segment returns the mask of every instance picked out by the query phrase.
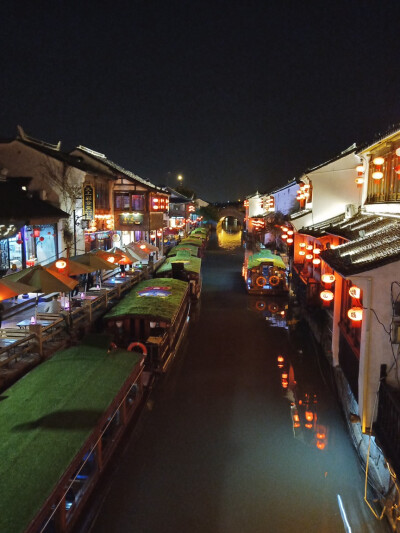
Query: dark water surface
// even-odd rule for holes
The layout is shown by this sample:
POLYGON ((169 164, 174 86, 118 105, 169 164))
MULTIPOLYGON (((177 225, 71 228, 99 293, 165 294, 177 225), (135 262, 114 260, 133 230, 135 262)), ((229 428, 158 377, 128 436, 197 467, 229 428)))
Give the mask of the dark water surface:
POLYGON ((300 324, 295 334, 288 334, 281 311, 285 309, 285 302, 258 299, 245 293, 241 272, 243 248, 221 249, 214 238, 203 262, 203 297, 193 319, 184 346, 168 372, 155 387, 144 412, 110 478, 107 493, 91 529, 92 533, 130 532, 135 533, 264 533, 297 532, 322 533, 387 531, 383 524, 375 519, 363 501, 364 479, 328 378, 321 376, 322 364, 309 347, 308 331, 300 324), (305 426, 305 412, 313 417, 309 430, 305 426), (282 386, 282 373, 288 373, 288 388, 282 386), (278 355, 284 356, 284 368, 277 368, 278 355), (344 522, 347 518, 350 529, 345 529, 344 522), (340 515, 339 500, 345 514, 340 515), (301 426, 295 427, 298 415, 301 426))

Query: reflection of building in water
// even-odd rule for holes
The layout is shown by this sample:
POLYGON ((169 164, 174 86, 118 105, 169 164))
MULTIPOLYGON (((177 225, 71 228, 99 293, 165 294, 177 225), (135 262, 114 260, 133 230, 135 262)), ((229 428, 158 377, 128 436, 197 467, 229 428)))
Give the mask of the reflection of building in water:
POLYGON ((298 439, 311 446, 314 446, 320 450, 324 450, 327 446, 328 439, 326 426, 319 423, 317 413, 317 408, 318 402, 317 395, 309 392, 302 392, 300 387, 296 380, 293 366, 283 355, 279 355, 277 359, 277 365, 281 374, 281 385, 286 397, 290 403, 290 409, 294 435, 298 439))
POLYGON ((221 220, 217 225, 216 233, 217 232, 218 243, 221 248, 230 250, 242 246, 242 231, 239 229, 234 232, 230 231, 226 231, 223 227, 223 223, 221 220))

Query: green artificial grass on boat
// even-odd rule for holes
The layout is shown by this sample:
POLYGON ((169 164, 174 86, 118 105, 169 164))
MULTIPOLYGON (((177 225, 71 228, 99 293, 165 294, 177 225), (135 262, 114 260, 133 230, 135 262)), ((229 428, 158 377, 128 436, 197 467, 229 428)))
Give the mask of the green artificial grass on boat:
POLYGON ((143 281, 134 286, 130 292, 116 305, 105 315, 104 319, 119 318, 126 316, 137 316, 170 322, 173 322, 175 316, 178 312, 183 298, 188 288, 188 283, 171 278, 157 278, 143 281), (166 287, 166 292, 170 294, 166 296, 147 296, 142 294, 156 287, 166 287))
POLYGON ((157 270, 157 275, 161 273, 167 273, 172 271, 172 263, 183 263, 185 271, 199 274, 201 269, 201 264, 202 260, 199 258, 191 256, 189 252, 182 251, 178 253, 177 252, 176 256, 166 258, 164 262, 157 270))
POLYGON ((168 257, 169 257, 173 256, 182 251, 188 251, 192 256, 197 257, 198 253, 198 247, 193 245, 187 244, 179 244, 175 246, 168 252, 168 257))
POLYGON ((31 371, 18 382, 1 394, 0 401, 0 531, 6 533, 23 533, 42 507, 73 460, 79 452, 141 358, 138 354, 121 350, 107 353, 111 338, 105 335, 88 337, 87 343, 64 350, 31 371))
POLYGON ((280 256, 273 254, 268 248, 259 252, 249 256, 248 261, 247 268, 250 269, 259 265, 264 262, 270 262, 276 267, 285 269, 286 268, 285 264, 280 256))

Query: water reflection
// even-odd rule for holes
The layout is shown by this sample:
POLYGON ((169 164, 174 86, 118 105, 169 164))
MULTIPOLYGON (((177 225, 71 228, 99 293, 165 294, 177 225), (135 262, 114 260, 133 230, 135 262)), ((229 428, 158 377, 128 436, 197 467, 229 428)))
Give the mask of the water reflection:
POLYGON ((217 226, 216 231, 218 242, 219 247, 225 250, 232 250, 236 248, 241 247, 242 243, 242 232, 239 225, 228 225, 226 222, 227 218, 222 221, 218 222, 217 226))
POLYGON ((249 310, 259 313, 266 321, 269 326, 274 327, 278 327, 288 329, 288 319, 287 321, 289 307, 287 298, 283 297, 261 297, 249 296, 247 306, 249 310))

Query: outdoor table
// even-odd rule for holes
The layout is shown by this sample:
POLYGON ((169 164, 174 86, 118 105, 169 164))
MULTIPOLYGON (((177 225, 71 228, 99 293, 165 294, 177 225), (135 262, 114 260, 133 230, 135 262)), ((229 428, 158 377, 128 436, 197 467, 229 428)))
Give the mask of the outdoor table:
POLYGON ((104 284, 102 285, 107 285, 112 284, 112 285, 116 284, 120 284, 125 282, 126 280, 123 278, 119 278, 115 277, 115 278, 108 279, 102 283, 104 284))
POLYGON ((30 319, 26 319, 19 322, 18 321, 17 326, 22 329, 25 328, 25 329, 32 325, 36 325, 47 326, 52 324, 53 322, 54 321, 46 320, 36 320, 33 324, 30 319))
POLYGON ((17 341, 17 339, 5 338, 0 338, 0 350, 5 349, 3 348, 8 348, 17 341))
POLYGON ((79 294, 75 296, 72 297, 72 300, 80 300, 85 301, 83 300, 88 300, 92 301, 97 299, 98 297, 97 295, 93 295, 86 293, 84 293, 83 298, 81 294, 79 294))

